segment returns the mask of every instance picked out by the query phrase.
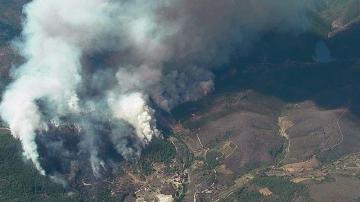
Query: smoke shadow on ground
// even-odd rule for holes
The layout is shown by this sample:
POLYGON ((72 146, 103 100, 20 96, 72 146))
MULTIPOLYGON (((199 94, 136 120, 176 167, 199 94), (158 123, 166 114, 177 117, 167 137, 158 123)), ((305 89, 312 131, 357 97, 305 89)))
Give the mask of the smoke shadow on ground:
MULTIPOLYGON (((249 55, 245 57, 234 57, 231 63, 227 64, 227 68, 223 68, 216 73, 215 90, 212 94, 198 101, 186 103, 175 108, 172 113, 176 119, 182 120, 194 113, 207 107, 205 103, 214 97, 227 93, 244 91, 250 89, 261 93, 279 98, 284 101, 290 103, 295 103, 307 100, 312 100, 321 107, 332 109, 330 108, 348 107, 351 112, 358 116, 360 115, 360 91, 360 62, 356 59, 357 55, 350 57, 341 57, 341 55, 334 55, 338 60, 327 63, 321 63, 314 61, 316 43, 320 38, 311 34, 304 34, 296 36, 283 35, 272 33, 266 35, 256 44, 249 55)), ((337 49, 337 44, 341 44, 337 38, 325 42, 331 44, 331 49, 337 49)))
POLYGON ((236 91, 248 89, 252 89, 265 94, 277 97, 287 102, 300 102, 306 100, 313 100, 320 106, 326 108, 335 108, 347 105, 355 113, 360 115, 360 111, 357 106, 360 96, 356 89, 360 88, 360 83, 358 79, 360 75, 360 69, 356 67, 356 61, 337 61, 328 64, 310 63, 306 64, 302 63, 293 62, 282 64, 253 64, 257 68, 246 67, 235 77, 224 82, 218 82, 218 91, 236 91))

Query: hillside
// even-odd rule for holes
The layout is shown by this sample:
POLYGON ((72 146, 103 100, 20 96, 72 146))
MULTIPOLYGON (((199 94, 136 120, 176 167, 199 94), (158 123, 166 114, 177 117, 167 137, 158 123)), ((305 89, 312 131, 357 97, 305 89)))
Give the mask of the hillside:
MULTIPOLYGON (((187 102, 176 107, 169 112, 160 109, 156 112, 159 128, 163 129, 164 138, 155 138, 142 153, 139 158, 126 161, 121 157, 119 162, 110 162, 117 168, 101 178, 92 177, 89 163, 80 162, 66 166, 71 171, 65 175, 69 182, 65 183, 40 175, 30 163, 22 157, 20 143, 12 138, 7 130, 1 129, 0 134, 0 201, 136 201, 252 201, 356 201, 360 199, 357 189, 360 184, 360 106, 360 59, 360 0, 318 0, 308 13, 311 18, 311 28, 300 34, 281 33, 277 30, 271 30, 260 36, 246 55, 236 55, 231 57, 226 67, 215 69, 215 90, 197 101, 187 102), (318 60, 318 43, 324 44, 331 58, 325 62, 318 60)), ((21 33, 21 8, 28 0, 2 0, 0 4, 0 88, 2 92, 10 81, 11 67, 24 61, 10 43, 21 33)), ((44 156, 55 156, 46 160, 57 166, 55 154, 49 154, 44 150, 44 156)), ((60 136, 75 131, 66 129, 51 137, 56 140, 60 136)), ((44 148, 54 145, 46 145, 46 139, 38 139, 44 148)), ((77 139, 70 139, 75 146, 77 139)), ((114 154, 108 148, 107 153, 114 154)))

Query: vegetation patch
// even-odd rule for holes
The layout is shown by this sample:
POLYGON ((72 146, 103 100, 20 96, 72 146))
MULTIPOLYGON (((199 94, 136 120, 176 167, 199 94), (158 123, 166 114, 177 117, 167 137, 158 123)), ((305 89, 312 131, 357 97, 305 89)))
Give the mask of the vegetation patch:
POLYGON ((173 134, 172 136, 174 137, 176 141, 175 140, 177 147, 177 159, 184 165, 183 168, 189 168, 193 162, 194 158, 194 156, 192 152, 191 152, 186 144, 178 134, 173 134))
POLYGON ((80 197, 76 194, 71 195, 66 192, 63 187, 50 181, 47 177, 40 175, 30 162, 25 162, 21 154, 22 149, 20 143, 12 138, 11 138, 9 134, 0 133, 0 201, 80 201, 80 197))
POLYGON ((284 143, 281 145, 270 150, 270 154, 274 160, 275 165, 276 164, 279 164, 284 158, 286 155, 286 149, 288 146, 288 140, 286 138, 282 138, 284 143))
POLYGON ((152 163, 160 162, 163 163, 168 163, 173 159, 174 159, 176 154, 176 150, 174 146, 169 141, 158 139, 154 139, 147 147, 147 148, 143 150, 142 155, 140 159, 138 164, 140 172, 146 175, 150 175, 153 171, 152 163))
POLYGON ((280 177, 273 176, 269 177, 257 177, 252 180, 251 184, 243 188, 229 197, 226 201, 232 201, 236 199, 240 201, 256 201, 279 202, 286 202, 291 201, 297 198, 305 199, 303 201, 307 201, 309 197, 308 191, 305 185, 301 184, 296 184, 290 181, 284 177, 280 177), (267 196, 263 195, 258 191, 265 187, 270 190, 271 190, 272 194, 267 196))
POLYGON ((206 160, 207 166, 210 168, 208 169, 213 169, 220 164, 221 157, 223 156, 219 151, 212 149, 213 150, 209 150, 206 154, 206 160))

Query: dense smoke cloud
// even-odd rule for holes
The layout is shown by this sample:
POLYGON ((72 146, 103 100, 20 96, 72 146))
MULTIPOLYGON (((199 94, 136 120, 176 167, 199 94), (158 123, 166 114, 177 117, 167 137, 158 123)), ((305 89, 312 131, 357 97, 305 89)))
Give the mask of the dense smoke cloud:
MULTIPOLYGON (((220 1, 206 0, 133 0, 33 0, 24 7, 25 19, 22 38, 16 45, 27 62, 13 71, 14 82, 6 89, 0 108, 2 117, 10 126, 13 136, 21 140, 25 156, 32 161, 40 172, 46 174, 39 160, 39 150, 36 140, 38 134, 50 136, 54 128, 60 128, 69 123, 73 125, 77 134, 82 134, 78 145, 77 155, 88 154, 95 175, 99 175, 101 169, 106 167, 99 143, 103 137, 103 130, 108 131, 107 137, 116 151, 126 159, 130 159, 140 155, 141 150, 155 137, 160 137, 154 116, 153 104, 165 110, 169 110, 180 103, 200 98, 210 92, 214 87, 212 69, 226 64, 232 54, 247 50, 253 40, 257 39, 262 32, 272 29, 287 31, 301 31, 307 27, 305 12, 306 6, 303 1, 293 0, 224 0, 220 1)), ((65 146, 62 140, 47 149, 60 150, 65 146)))

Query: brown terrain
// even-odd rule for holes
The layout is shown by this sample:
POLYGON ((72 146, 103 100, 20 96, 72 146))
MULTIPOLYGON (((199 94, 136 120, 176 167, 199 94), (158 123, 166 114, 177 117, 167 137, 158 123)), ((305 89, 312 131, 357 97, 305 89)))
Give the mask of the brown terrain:
POLYGON ((209 150, 217 150, 222 154, 223 162, 228 168, 237 174, 241 173, 242 170, 255 165, 255 164, 270 163, 274 160, 269 151, 279 148, 282 144, 281 138, 277 133, 278 130, 276 121, 278 117, 274 112, 274 108, 282 106, 282 102, 273 98, 269 98, 265 104, 261 95, 251 91, 248 91, 243 93, 231 95, 225 98, 215 99, 213 106, 203 114, 194 114, 192 118, 184 123, 195 127, 191 130, 192 138, 192 142, 203 145, 204 149, 209 150))
MULTIPOLYGON (((295 184, 300 183, 306 185, 311 198, 316 201, 328 201, 332 199, 336 201, 349 201, 359 197, 355 190, 348 188, 357 185, 360 181, 354 177, 359 171, 359 165, 355 164, 350 168, 346 166, 340 170, 331 168, 335 159, 349 155, 345 160, 339 160, 335 165, 343 165, 347 162, 360 160, 356 154, 360 147, 358 127, 360 123, 356 117, 345 107, 326 109, 311 101, 304 101, 296 103, 286 103, 276 98, 255 92, 250 90, 213 99, 210 104, 206 104, 207 110, 201 110, 197 113, 193 113, 189 118, 183 121, 183 126, 177 124, 174 131, 178 132, 191 151, 198 157, 203 157, 202 161, 195 161, 189 175, 193 175, 197 182, 194 186, 191 181, 187 195, 189 201, 201 200, 220 201, 228 198, 242 187, 246 187, 251 180, 265 169, 267 176, 289 177, 290 181, 295 184), (213 172, 216 176, 214 183, 198 183, 205 179, 200 178, 195 175, 203 174, 207 168, 203 164, 208 162, 206 158, 211 151, 218 151, 217 157, 218 165, 213 172), (334 189, 331 195, 326 195, 326 190, 332 190, 336 187, 348 190, 338 194, 334 189), (282 152, 272 156, 271 152, 283 145, 282 152)), ((271 197, 271 188, 263 187, 258 190, 263 197, 271 197)))

